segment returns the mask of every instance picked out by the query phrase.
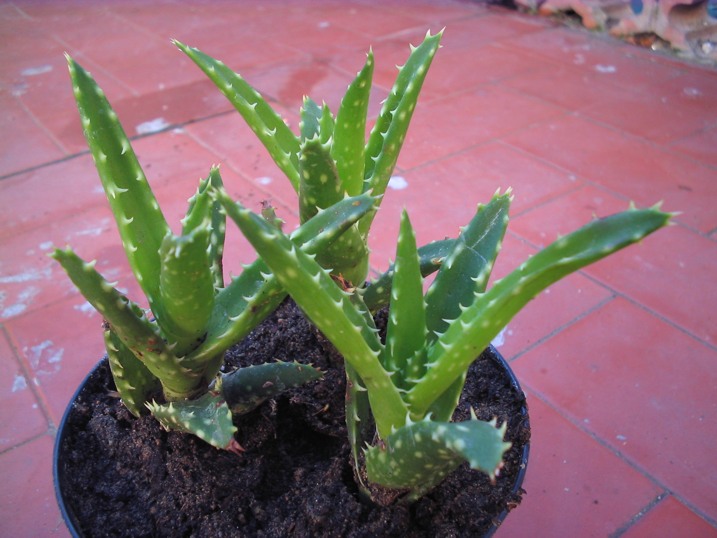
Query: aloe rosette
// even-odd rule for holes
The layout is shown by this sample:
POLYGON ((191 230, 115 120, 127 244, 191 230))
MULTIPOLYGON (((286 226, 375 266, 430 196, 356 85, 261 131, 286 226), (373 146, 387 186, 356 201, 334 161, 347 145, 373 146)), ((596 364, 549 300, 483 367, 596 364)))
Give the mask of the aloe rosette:
POLYGON ((432 488, 463 462, 496 478, 505 452, 511 445, 503 440, 507 426, 475 419, 456 423, 450 422, 463 387, 468 367, 513 317, 538 293, 563 277, 637 241, 668 223, 671 215, 656 208, 630 210, 593 222, 558 240, 523 263, 508 276, 486 287, 507 226, 511 194, 496 194, 487 205, 479 205, 475 216, 451 245, 450 251, 425 296, 415 238, 408 216, 403 213, 393 273, 386 338, 383 344, 363 301, 361 290, 346 291, 333 284, 329 272, 298 248, 292 240, 254 214, 226 198, 219 200, 292 298, 345 357, 347 376, 347 424, 356 466, 360 460, 360 449, 365 442, 371 443, 364 451, 365 473, 369 482, 404 492, 406 500, 413 500, 432 488), (371 417, 375 423, 375 431, 368 428, 371 417))
MULTIPOLYGON (((88 72, 68 56, 69 67, 83 128, 133 273, 149 304, 149 312, 132 302, 96 271, 93 262, 85 262, 69 247, 52 252, 81 293, 104 318, 105 345, 117 389, 129 410, 137 416, 149 409, 165 427, 191 432, 217 447, 231 448, 234 429, 231 413, 243 413, 288 388, 319 378, 322 373, 309 366, 292 363, 271 363, 240 369, 216 379, 226 350, 268 316, 287 295, 261 259, 245 267, 240 276, 224 283, 222 264, 226 216, 214 193, 223 186, 218 168, 212 168, 190 201, 180 234, 174 234, 167 223, 127 137, 105 95, 88 72)), ((320 254, 374 207, 376 199, 366 194, 344 199, 307 220, 290 237, 310 255, 320 254)))
MULTIPOLYGON (((384 194, 401 150, 426 75, 438 48, 442 32, 432 36, 430 32, 418 47, 413 47, 405 65, 400 67, 397 78, 366 141, 365 134, 374 63, 373 53, 369 51, 365 64, 348 87, 335 117, 326 105, 321 106, 306 96, 301 111, 300 134, 296 136, 267 101, 237 73, 221 62, 196 49, 175 41, 176 45, 205 72, 242 116, 298 193, 300 222, 305 222, 321 209, 325 209, 345 197, 368 193, 378 197, 384 194)), ((378 204, 367 215, 318 256, 319 263, 332 269, 334 275, 359 286, 365 281, 369 269, 367 238, 378 204)), ((424 268, 430 267, 429 258, 424 258, 424 268)))

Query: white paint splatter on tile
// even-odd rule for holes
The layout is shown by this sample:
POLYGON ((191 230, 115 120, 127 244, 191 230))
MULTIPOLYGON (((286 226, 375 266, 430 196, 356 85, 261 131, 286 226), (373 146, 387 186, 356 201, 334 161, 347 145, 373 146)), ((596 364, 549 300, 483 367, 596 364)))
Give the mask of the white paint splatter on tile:
POLYGON ((30 67, 22 70, 21 73, 22 76, 35 76, 47 73, 53 71, 53 66, 48 64, 34 67, 30 67))
POLYGON ((18 304, 15 304, 6 308, 2 312, 2 318, 8 318, 13 317, 19 315, 27 309, 27 305, 22 303, 18 304))
POLYGON ((29 286, 20 292, 16 298, 16 303, 5 307, 6 294, 4 292, 0 297, 0 307, 3 308, 1 316, 4 318, 8 318, 16 316, 24 312, 33 301, 36 296, 40 293, 40 288, 33 286, 29 286))
POLYGON ((109 223, 109 219, 102 219, 98 224, 98 226, 90 227, 86 229, 73 232, 68 239, 68 243, 72 243, 71 238, 74 237, 81 237, 86 236, 95 237, 99 236, 106 231, 109 223))
POLYGON ((609 65, 597 64, 594 68, 596 71, 602 74, 612 74, 617 72, 617 68, 613 65, 609 65))
MULTIPOLYGON (((52 340, 46 340, 38 344, 29 348, 24 348, 23 350, 27 357, 32 368, 38 376, 51 376, 60 370, 60 364, 63 358, 64 353, 64 349, 56 347, 52 340)), ((37 377, 32 380, 37 384, 38 382, 37 377)))
POLYGON ((160 117, 142 123, 136 126, 136 132, 140 135, 145 134, 149 134, 161 131, 165 129, 170 125, 165 119, 160 117))
POLYGON ((21 391, 27 389, 27 382, 24 376, 20 375, 16 375, 14 379, 13 384, 11 390, 13 393, 21 391))
POLYGON ((86 301, 79 305, 74 305, 74 309, 84 314, 89 317, 92 317, 96 312, 95 308, 88 302, 86 301))
POLYGON ((507 327, 504 327, 499 333, 492 341, 491 343, 494 347, 498 348, 504 345, 505 343, 505 339, 506 333, 509 334, 511 332, 507 331, 507 327))
POLYGON ((389 181, 388 186, 390 188, 393 190, 402 190, 408 188, 408 183, 406 179, 402 176, 392 176, 389 181))
POLYGON ((5 276, 0 276, 0 284, 12 284, 49 279, 51 276, 51 268, 49 267, 44 269, 30 268, 23 272, 17 274, 5 276))

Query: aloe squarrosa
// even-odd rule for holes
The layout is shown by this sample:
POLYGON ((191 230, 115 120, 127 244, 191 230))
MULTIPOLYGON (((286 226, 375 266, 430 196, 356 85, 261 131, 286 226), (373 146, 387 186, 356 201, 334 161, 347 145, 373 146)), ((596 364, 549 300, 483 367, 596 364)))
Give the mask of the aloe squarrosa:
POLYGON ((301 226, 289 236, 281 231, 280 220, 269 207, 259 216, 232 199, 223 188, 218 169, 213 168, 192 199, 180 236, 170 231, 113 111, 91 77, 71 59, 70 67, 85 132, 135 276, 149 302, 151 316, 122 295, 69 249, 54 252, 76 285, 106 320, 106 346, 118 388, 127 406, 138 415, 146 406, 167 427, 191 431, 217 446, 230 447, 233 428, 229 412, 242 413, 274 395, 275 391, 320 377, 320 371, 294 363, 279 363, 242 369, 215 379, 225 350, 273 311, 288 293, 345 358, 347 382, 346 421, 357 477, 396 491, 408 502, 422 496, 464 462, 495 479, 510 444, 504 440, 506 425, 478 420, 474 414, 465 422, 451 421, 470 365, 529 300, 560 279, 639 240, 669 223, 671 215, 656 207, 628 211, 594 221, 561 238, 488 287, 489 279, 507 227, 512 192, 497 193, 477 211, 458 237, 418 247, 408 214, 402 214, 395 261, 388 271, 367 285, 369 228, 395 166, 422 84, 442 36, 428 34, 421 45, 413 48, 366 141, 364 136, 373 64, 373 53, 350 85, 336 115, 307 97, 302 107, 299 133, 295 135, 261 95, 222 63, 193 48, 174 42, 209 76, 245 119, 297 192, 301 226), (227 215, 236 223, 261 257, 227 285, 222 280, 221 256, 227 215), (385 342, 380 339, 372 315, 383 305, 389 308, 385 342), (436 275, 424 295, 424 277, 436 270, 436 275), (157 404, 152 399, 160 390, 166 403, 157 404))
MULTIPOLYGON (((276 308, 286 296, 261 259, 245 267, 241 275, 225 285, 222 264, 226 217, 219 203, 213 200, 213 191, 223 186, 218 167, 213 167, 192 198, 179 235, 174 234, 167 223, 129 141, 105 95, 88 72, 68 56, 69 69, 84 131, 118 228, 129 264, 151 308, 147 312, 120 292, 69 247, 55 250, 52 255, 63 267, 77 288, 104 318, 106 348, 115 382, 124 403, 136 416, 148 410, 166 427, 190 432, 219 448, 234 448, 232 412, 243 413, 284 390, 319 378, 322 373, 309 366, 293 363, 275 363, 243 368, 217 378, 226 349, 240 340, 276 308), (254 391, 242 390, 249 385, 254 391)), ((340 201, 329 209, 318 211, 291 235, 311 256, 321 253, 375 206, 375 198, 363 194, 340 201)))
POLYGON ((393 272, 387 332, 384 344, 379 338, 372 318, 364 304, 362 289, 344 290, 334 284, 328 271, 300 250, 289 238, 223 194, 220 201, 288 293, 345 358, 348 384, 346 417, 356 463, 362 446, 371 443, 365 450, 365 469, 369 482, 406 492, 406 499, 417 499, 465 461, 494 478, 501 468, 503 455, 511 444, 504 442, 505 425, 473 419, 458 423, 450 422, 464 383, 468 367, 511 320, 538 293, 565 276, 639 240, 668 223, 672 215, 655 208, 630 210, 591 222, 532 256, 506 277, 486 287, 507 226, 511 194, 496 194, 487 205, 479 205, 474 217, 461 232, 425 295, 414 234, 406 212, 402 218, 393 272), (375 431, 365 432, 371 418, 375 423, 375 431))
MULTIPOLYGON (((428 70, 439 47, 442 32, 432 36, 430 32, 420 45, 412 49, 381 109, 367 141, 365 135, 374 64, 373 52, 369 51, 364 66, 349 85, 335 116, 326 104, 320 105, 309 97, 305 98, 301 109, 300 133, 296 135, 263 97, 239 75, 221 62, 196 49, 175 41, 176 45, 203 70, 233 105, 263 144, 298 194, 299 216, 303 224, 319 210, 327 208, 346 197, 369 193, 376 197, 383 195, 393 172, 428 70)), ((355 285, 363 284, 368 274, 369 264, 367 237, 378 205, 318 257, 319 264, 332 269, 333 274, 355 285)), ((428 265, 431 255, 424 251, 423 266, 428 265)))

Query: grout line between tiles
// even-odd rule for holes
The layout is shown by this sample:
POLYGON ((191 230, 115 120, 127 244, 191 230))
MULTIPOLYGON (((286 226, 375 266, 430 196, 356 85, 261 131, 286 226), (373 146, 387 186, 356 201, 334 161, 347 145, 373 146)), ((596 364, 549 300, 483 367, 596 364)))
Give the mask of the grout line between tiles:
POLYGON ((0 457, 1 457, 16 450, 20 450, 28 445, 33 443, 47 436, 49 436, 53 443, 56 437, 57 429, 56 427, 49 427, 46 431, 32 436, 14 445, 7 447, 4 449, 0 450, 0 457))
POLYGON ((20 370, 25 377, 29 388, 47 424, 49 433, 54 434, 57 426, 52 419, 49 409, 49 405, 41 388, 36 383, 29 366, 23 358, 18 345, 10 331, 8 331, 4 324, 0 324, 0 330, 4 333, 12 352, 15 363, 19 366, 20 370))
POLYGON ((199 145, 208 151, 219 160, 222 161, 221 166, 225 166, 231 170, 236 174, 270 199, 274 199, 278 201, 294 216, 298 218, 300 214, 293 208, 297 205, 294 203, 289 203, 275 193, 265 190, 260 184, 256 184, 252 179, 247 176, 230 163, 231 159, 230 158, 222 160, 219 153, 215 148, 193 133, 189 131, 185 131, 186 135, 199 145))
MULTIPOLYGON (((647 469, 637 463, 607 441, 595 433, 584 427, 579 420, 575 419, 572 415, 553 403, 543 394, 522 380, 521 384, 525 387, 532 397, 537 398, 580 432, 588 436, 599 445, 610 452, 616 457, 658 488, 662 490, 662 495, 671 495, 711 525, 717 527, 717 519, 711 517, 688 501, 683 496, 667 487, 661 480, 656 477, 647 469)), ((619 532, 623 527, 614 532, 619 532)), ((528 398, 528 406, 531 402, 528 398)), ((634 518, 642 512, 638 512, 634 518)))
POLYGON ((69 150, 65 146, 24 103, 21 99, 15 97, 16 101, 33 122, 50 140, 63 154, 68 154, 69 150))
POLYGON ((611 296, 604 299, 581 313, 572 319, 554 329, 550 332, 524 348, 511 357, 508 361, 511 364, 522 357, 524 355, 556 336, 568 328, 606 306, 617 297, 614 291, 607 288, 609 292, 613 292, 611 296))
POLYGON ((625 523, 625 524, 609 535, 609 538, 618 538, 626 533, 627 531, 670 496, 666 491, 657 496, 625 523))
MULTIPOLYGON (((128 136, 130 142, 132 142, 157 135, 177 129, 182 129, 188 125, 198 123, 234 113, 233 109, 215 113, 178 123, 171 124, 159 130, 148 133, 128 136)), ((64 157, 16 171, 0 176, 0 181, 13 178, 20 175, 50 167, 70 160, 90 154, 89 149, 66 155, 64 157)))

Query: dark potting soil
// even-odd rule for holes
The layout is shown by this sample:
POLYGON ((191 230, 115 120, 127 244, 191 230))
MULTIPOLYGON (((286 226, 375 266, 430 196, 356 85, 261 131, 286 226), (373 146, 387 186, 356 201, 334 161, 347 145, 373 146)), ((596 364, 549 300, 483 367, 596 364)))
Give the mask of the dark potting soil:
POLYGON ((75 405, 66 426, 72 430, 62 443, 59 473, 65 482, 62 488, 87 536, 116 537, 371 537, 387 536, 418 537, 480 536, 490 529, 494 519, 504 510, 518 505, 523 491, 511 492, 520 469, 521 453, 530 436, 526 416, 520 413, 525 403, 490 354, 485 352, 471 367, 456 420, 468 419, 471 405, 480 419, 509 420, 506 438, 513 443, 496 484, 492 485, 487 476, 464 466, 415 504, 379 507, 363 499, 355 485, 344 419, 344 378, 342 360, 333 348, 307 321, 291 301, 287 301, 226 357, 227 368, 277 360, 296 360, 318 366, 327 373, 322 380, 291 391, 236 420, 238 442, 246 451, 240 454, 218 450, 189 435, 164 431, 152 417, 134 418, 118 399, 106 361, 99 367, 75 405))

